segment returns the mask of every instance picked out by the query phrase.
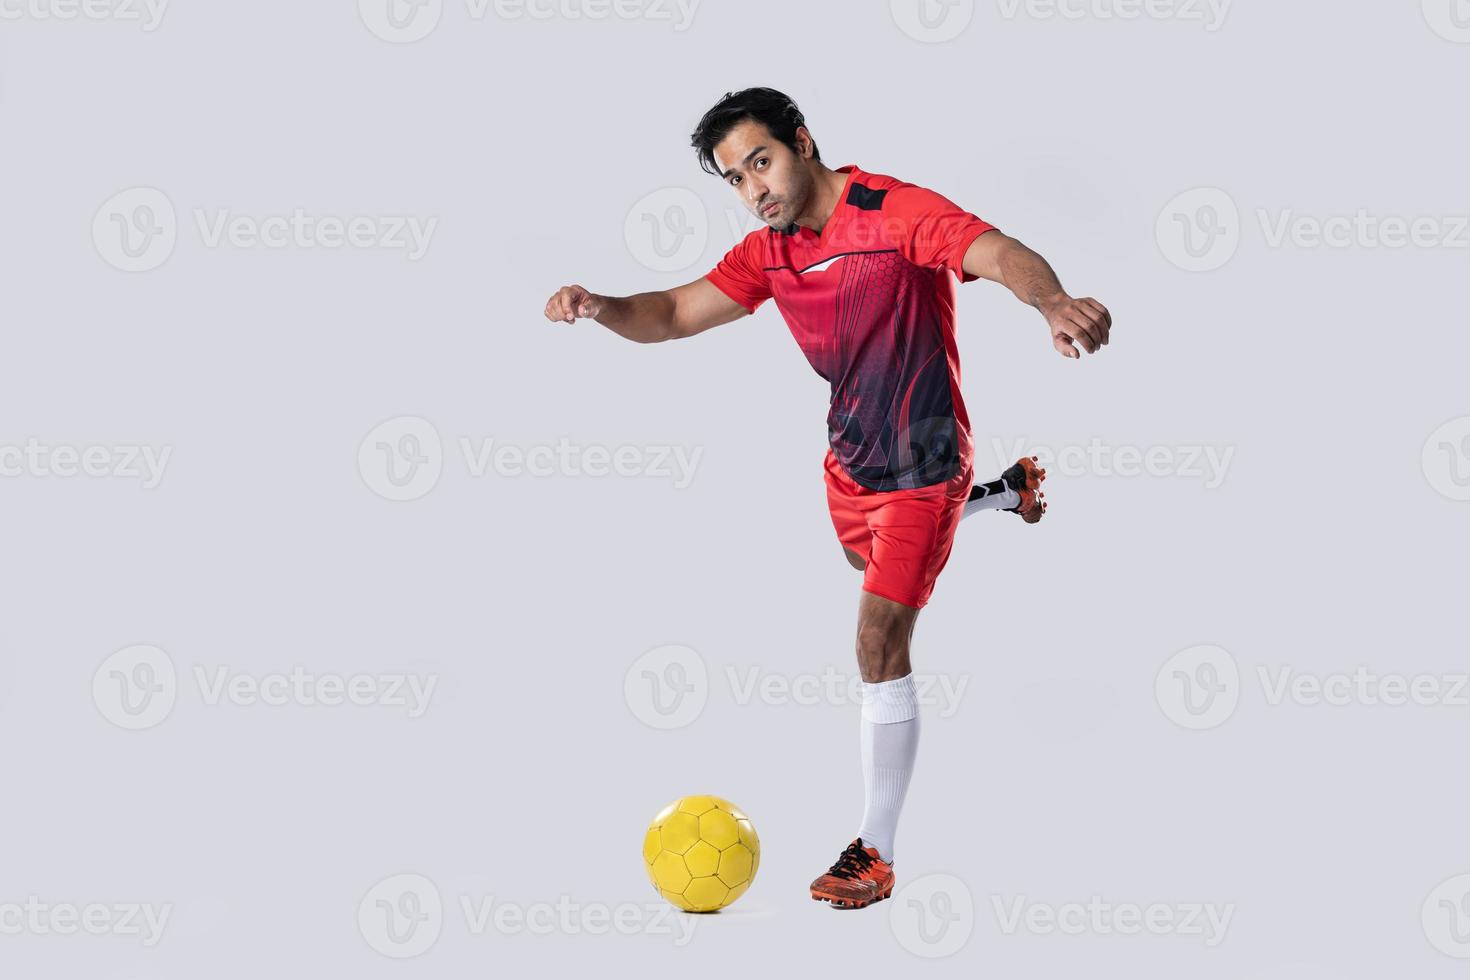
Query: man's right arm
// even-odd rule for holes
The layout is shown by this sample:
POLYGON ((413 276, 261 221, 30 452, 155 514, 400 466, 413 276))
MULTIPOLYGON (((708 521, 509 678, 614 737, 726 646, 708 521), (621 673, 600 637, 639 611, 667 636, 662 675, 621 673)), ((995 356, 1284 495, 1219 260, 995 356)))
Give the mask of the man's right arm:
POLYGON ((548 320, 572 323, 580 317, 593 319, 625 338, 640 343, 652 343, 688 337, 747 315, 752 312, 728 296, 704 276, 692 282, 669 290, 616 297, 593 294, 578 285, 566 286, 557 291, 547 303, 545 312, 548 320))

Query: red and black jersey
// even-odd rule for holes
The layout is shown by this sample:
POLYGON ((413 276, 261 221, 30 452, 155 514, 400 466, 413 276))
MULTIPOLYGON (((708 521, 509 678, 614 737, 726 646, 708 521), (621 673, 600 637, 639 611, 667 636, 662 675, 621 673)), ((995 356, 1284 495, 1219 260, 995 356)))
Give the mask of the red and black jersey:
POLYGON ((930 190, 850 165, 837 168, 848 175, 837 206, 819 234, 803 226, 758 229, 739 241, 706 278, 750 312, 771 297, 815 371, 830 382, 829 443, 840 465, 861 485, 880 492, 944 483, 973 461, 973 443, 960 389, 960 364, 955 335, 955 281, 973 281, 961 266, 968 245, 993 226, 930 190))

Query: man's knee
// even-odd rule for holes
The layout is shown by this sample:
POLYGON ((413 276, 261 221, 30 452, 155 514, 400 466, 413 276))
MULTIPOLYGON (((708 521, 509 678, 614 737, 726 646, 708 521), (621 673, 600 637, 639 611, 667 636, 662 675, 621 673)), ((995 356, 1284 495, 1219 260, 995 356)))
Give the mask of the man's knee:
POLYGON ((905 637, 885 624, 860 622, 857 635, 857 651, 860 658, 866 661, 881 661, 899 652, 906 646, 905 637))
POLYGON ((861 606, 857 636, 857 655, 864 682, 873 683, 895 679, 910 672, 909 645, 913 626, 918 610, 869 593, 864 593, 861 606))

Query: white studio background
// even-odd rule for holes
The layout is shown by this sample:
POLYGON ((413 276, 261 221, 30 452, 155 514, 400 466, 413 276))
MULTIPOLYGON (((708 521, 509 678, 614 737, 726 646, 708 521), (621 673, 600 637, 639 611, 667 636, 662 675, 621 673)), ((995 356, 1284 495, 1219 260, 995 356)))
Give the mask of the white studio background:
POLYGON ((1462 0, 1347 5, 1319 0, 866 0, 862 3, 284 0, 0 0, 0 739, 0 972, 15 977, 457 976, 503 968, 723 977, 818 971, 1279 980, 1459 977, 1470 948, 1470 877, 1461 750, 1470 720, 1463 575, 1470 515, 1470 349, 1463 292, 1470 260, 1463 95, 1470 76, 1470 11, 1462 0), (565 283, 621 296, 696 279, 754 224, 726 187, 698 169, 688 134, 721 94, 758 84, 795 97, 829 167, 851 163, 933 188, 1042 251, 1074 294, 1098 296, 1115 313, 1113 344, 1076 364, 1053 353, 1040 317, 984 281, 960 289, 959 333, 978 470, 996 472, 1023 449, 1048 454, 1050 513, 1037 528, 997 513, 968 519, 915 635, 914 668, 937 684, 900 833, 896 899, 848 916, 810 902, 805 888, 853 835, 861 808, 856 707, 826 686, 851 677, 858 578, 841 557, 821 485, 826 395, 773 308, 685 342, 640 347, 590 322, 548 324, 542 306, 565 283), (750 813, 765 845, 758 881, 717 916, 666 916, 638 861, 643 827, 669 799, 718 793, 750 813), (645 678, 677 680, 694 705, 671 723, 640 698, 645 678), (381 909, 403 924, 386 937, 370 925, 381 909))

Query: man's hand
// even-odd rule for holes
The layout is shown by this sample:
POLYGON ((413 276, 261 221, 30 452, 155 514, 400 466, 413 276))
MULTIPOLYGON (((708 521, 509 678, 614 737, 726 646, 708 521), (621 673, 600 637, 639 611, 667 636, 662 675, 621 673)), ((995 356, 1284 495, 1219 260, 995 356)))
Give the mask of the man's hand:
POLYGON ((603 298, 589 292, 579 285, 569 285, 561 288, 553 295, 546 305, 545 314, 549 320, 571 323, 578 318, 595 318, 602 312, 603 298))
POLYGON ((1054 348, 1065 357, 1076 359, 1081 357, 1076 345, 1093 354, 1108 342, 1112 321, 1110 311, 1092 298, 1074 299, 1065 293, 1054 271, 1043 257, 1019 241, 993 229, 978 235, 967 249, 962 263, 965 274, 1001 283, 1011 290, 1021 301, 1039 310, 1048 322, 1054 348))
POLYGON ((1081 357, 1076 345, 1080 345, 1090 355, 1108 343, 1112 322, 1110 313, 1102 304, 1091 298, 1075 299, 1064 294, 1052 302, 1039 305, 1050 329, 1054 348, 1065 357, 1076 359, 1081 357))

